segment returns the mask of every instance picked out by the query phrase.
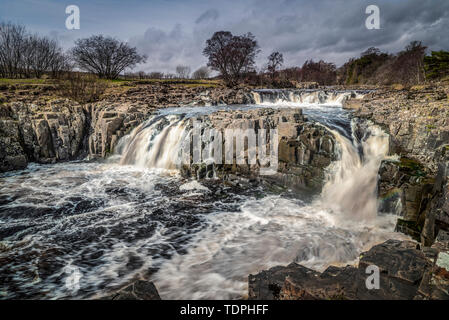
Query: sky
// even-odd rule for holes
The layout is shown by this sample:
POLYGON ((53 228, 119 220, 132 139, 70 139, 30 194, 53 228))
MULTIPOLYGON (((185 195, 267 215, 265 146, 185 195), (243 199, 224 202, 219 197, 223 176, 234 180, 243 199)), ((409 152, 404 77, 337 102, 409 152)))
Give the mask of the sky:
POLYGON ((351 57, 355 57, 368 48, 374 46, 391 53, 402 50, 410 41, 420 40, 432 50, 449 50, 449 0, 239 0, 45 0, 0 0, 0 21, 24 24, 30 31, 57 38, 64 48, 70 48, 76 39, 98 34, 112 36, 135 46, 140 53, 148 56, 147 62, 134 68, 148 72, 157 71, 174 73, 176 66, 180 64, 191 66, 192 71, 208 63, 202 52, 205 42, 216 31, 230 31, 234 34, 254 33, 261 50, 256 61, 259 68, 265 64, 268 55, 275 50, 284 54, 284 67, 300 66, 308 59, 318 60, 323 59, 341 65, 351 57), (68 30, 64 24, 68 15, 64 11, 68 5, 77 5, 80 10, 80 30, 68 30), (380 10, 380 29, 368 30, 364 24, 368 16, 365 12, 368 5, 377 5, 380 10))

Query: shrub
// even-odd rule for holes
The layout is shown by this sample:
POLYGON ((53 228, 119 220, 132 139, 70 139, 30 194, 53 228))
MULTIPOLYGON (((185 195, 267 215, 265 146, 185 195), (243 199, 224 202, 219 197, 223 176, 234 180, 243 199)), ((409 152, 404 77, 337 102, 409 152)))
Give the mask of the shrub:
POLYGON ((57 82, 57 89, 59 94, 63 97, 67 97, 78 102, 83 104, 86 103, 98 101, 106 90, 107 86, 106 82, 100 80, 95 76, 90 74, 74 73, 68 73, 65 78, 57 82))

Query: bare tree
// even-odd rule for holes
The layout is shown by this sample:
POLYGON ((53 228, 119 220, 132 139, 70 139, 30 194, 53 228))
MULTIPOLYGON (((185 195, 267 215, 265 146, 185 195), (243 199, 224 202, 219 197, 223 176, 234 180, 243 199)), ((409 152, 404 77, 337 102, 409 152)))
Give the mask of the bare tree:
POLYGON ((165 75, 164 73, 164 78, 167 79, 175 79, 176 77, 176 75, 171 73, 166 73, 165 75))
POLYGON ((139 79, 141 79, 141 80, 146 78, 146 73, 143 71, 139 71, 138 74, 139 79))
POLYGON ((271 53, 269 57, 268 58, 268 62, 267 69, 273 80, 275 77, 276 71, 281 67, 284 61, 282 53, 276 51, 276 52, 271 53))
POLYGON ((8 23, 0 23, 0 72, 3 77, 7 77, 11 78, 18 77, 20 73, 22 59, 22 55, 21 53, 24 48, 24 42, 26 35, 26 31, 24 26, 8 23))
POLYGON ((164 73, 160 72, 152 72, 148 74, 148 78, 153 79, 163 79, 164 77, 164 73))
POLYGON ((73 65, 69 55, 61 51, 58 55, 56 55, 50 67, 50 70, 53 78, 61 78, 63 74, 69 72, 73 69, 73 65))
POLYGON ((318 62, 314 62, 313 60, 309 60, 304 63, 301 69, 301 81, 308 82, 316 82, 322 85, 332 85, 336 83, 337 77, 336 66, 332 63, 328 63, 322 60, 318 62))
POLYGON ((214 32, 212 37, 206 41, 206 46, 202 53, 208 58, 208 66, 214 70, 219 71, 224 80, 228 86, 236 85, 241 78, 243 74, 254 71, 255 58, 259 51, 257 43, 254 36, 250 33, 239 36, 234 36, 231 32, 225 31, 214 32))
POLYGON ((57 74, 62 70, 70 70, 70 65, 68 59, 56 41, 49 38, 37 35, 30 35, 23 26, 3 23, 0 26, 0 75, 4 77, 9 77, 13 78, 20 77, 24 77, 29 78, 33 76, 39 78, 45 73, 51 72, 54 77, 57 74))
POLYGON ((413 41, 408 45, 407 45, 404 51, 399 52, 393 64, 392 65, 391 74, 395 76, 395 82, 399 82, 405 84, 410 84, 419 83, 425 80, 424 69, 424 59, 426 52, 427 47, 423 45, 421 41, 413 41))
POLYGON ((205 79, 209 78, 210 74, 210 71, 208 67, 206 66, 204 66, 199 68, 192 74, 192 78, 195 79, 205 79))
POLYGON ((102 35, 94 35, 89 38, 79 39, 75 42, 75 47, 70 51, 76 64, 82 69, 96 74, 101 78, 116 79, 125 68, 133 68, 135 65, 146 61, 146 56, 138 54, 136 47, 131 47, 126 43, 110 37, 105 37, 102 35))
POLYGON ((28 48, 27 53, 27 61, 26 66, 32 70, 33 74, 36 78, 40 78, 44 72, 49 71, 55 71, 61 61, 62 55, 62 51, 55 40, 51 40, 47 38, 38 36, 39 35, 34 35, 29 37, 25 43, 28 48))
POLYGON ((178 65, 176 68, 176 73, 178 77, 178 78, 182 79, 186 79, 190 77, 189 76, 191 72, 191 68, 188 66, 182 65, 178 65))

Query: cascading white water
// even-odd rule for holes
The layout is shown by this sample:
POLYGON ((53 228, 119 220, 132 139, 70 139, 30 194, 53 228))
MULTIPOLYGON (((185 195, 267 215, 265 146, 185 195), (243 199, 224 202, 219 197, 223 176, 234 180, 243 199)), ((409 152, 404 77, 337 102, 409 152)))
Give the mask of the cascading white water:
POLYGON ((351 97, 362 97, 360 93, 350 91, 338 92, 333 91, 313 90, 257 90, 252 92, 254 101, 257 105, 276 106, 288 106, 309 105, 318 105, 341 106, 344 102, 346 100, 351 97))
POLYGON ((172 170, 177 169, 177 163, 179 163, 179 154, 181 139, 186 128, 184 121, 178 116, 170 115, 165 117, 161 117, 150 120, 150 123, 145 123, 133 130, 130 135, 121 140, 117 148, 121 156, 120 164, 125 165, 135 165, 141 167, 172 170))
MULTIPOLYGON (((339 157, 328 169, 329 174, 321 195, 312 204, 271 194, 261 199, 250 198, 245 199, 240 211, 218 212, 206 216, 207 227, 195 236, 194 245, 186 254, 176 255, 170 260, 163 264, 153 278, 163 299, 219 299, 240 298, 247 292, 247 275, 278 265, 285 265, 293 261, 322 272, 328 265, 356 263, 359 253, 382 241, 396 238, 402 240, 403 236, 393 232, 396 218, 391 215, 378 216, 376 195, 377 173, 381 162, 388 153, 388 136, 374 125, 363 126, 364 135, 359 141, 354 135, 352 141, 338 130, 328 127, 337 140, 339 157)), ((313 95, 298 97, 290 95, 286 100, 288 105, 301 107, 305 103, 317 103, 316 110, 326 113, 328 109, 319 104, 324 101, 341 112, 341 108, 335 108, 347 97, 347 93, 329 95, 326 99, 315 92, 313 95)), ((209 193, 200 185, 196 185, 193 196, 209 193)), ((266 99, 255 93, 255 101, 265 106, 266 99)), ((277 106, 282 107, 286 104, 281 100, 273 100, 277 106)), ((194 184, 189 182, 188 187, 180 186, 184 190, 190 190, 194 184)), ((332 123, 335 119, 328 119, 321 124, 332 123)))
MULTIPOLYGON (((320 271, 329 265, 355 263, 360 253, 373 245, 388 239, 399 239, 404 237, 393 232, 396 219, 393 215, 377 215, 375 190, 378 167, 388 148, 388 137, 375 127, 369 126, 360 130, 366 133, 362 139, 351 138, 348 113, 339 107, 344 95, 327 93, 327 98, 307 91, 301 98, 289 92, 261 93, 259 104, 243 108, 263 108, 270 95, 281 97, 287 105, 276 99, 272 107, 302 107, 305 115, 332 130, 339 146, 339 159, 329 167, 328 179, 323 191, 316 201, 305 201, 301 194, 278 194, 259 186, 255 190, 244 184, 235 189, 218 181, 186 181, 177 176, 161 174, 153 168, 174 169, 178 160, 181 138, 188 128, 186 117, 172 114, 165 109, 121 139, 115 149, 117 154, 107 162, 78 162, 49 165, 33 165, 24 171, 0 177, 0 236, 7 237, 2 241, 10 250, 0 252, 0 258, 11 262, 0 266, 0 290, 12 298, 40 298, 62 298, 73 297, 64 284, 66 277, 64 266, 78 267, 83 276, 80 283, 82 288, 76 297, 87 298, 104 290, 122 286, 139 277, 148 277, 148 270, 159 270, 151 276, 163 299, 241 299, 247 292, 247 276, 277 265, 287 265, 293 261, 320 271), (47 267, 51 269, 51 276, 45 278, 47 267), (8 291, 11 286, 18 287, 19 291, 8 291), (318 103, 309 107, 304 101, 318 103), (45 264, 35 263, 42 257, 45 264), (12 243, 20 243, 17 249, 12 243)), ((213 108, 178 108, 187 114, 218 110, 213 108)))
MULTIPOLYGON (((331 164, 328 170, 327 180, 325 184, 319 201, 321 205, 338 213, 342 221, 349 218, 359 220, 371 220, 377 217, 377 199, 376 195, 377 173, 381 162, 388 153, 388 136, 378 126, 370 125, 363 128, 365 135, 360 141, 353 136, 351 141, 336 130, 329 128, 336 140, 339 160, 331 164), (358 149, 363 150, 360 155, 358 149)), ((142 167, 173 170, 178 168, 181 139, 186 129, 186 120, 181 119, 180 115, 167 115, 165 116, 156 116, 135 129, 127 136, 121 139, 116 149, 121 156, 119 164, 134 165, 142 167)), ((302 92, 265 91, 260 93, 254 92, 256 101, 262 102, 270 99, 276 104, 282 105, 283 101, 279 97, 287 98, 289 103, 339 103, 352 93, 326 93, 322 91, 302 92)))
POLYGON ((301 201, 272 195, 259 199, 247 199, 242 206, 240 212, 221 212, 207 216, 209 226, 195 237, 195 245, 184 255, 177 255, 163 265, 154 278, 156 284, 162 297, 169 299, 224 299, 241 298, 247 291, 247 276, 278 265, 286 265, 294 261, 307 267, 322 271, 329 265, 343 265, 356 263, 359 254, 373 246, 388 239, 403 239, 407 237, 393 232, 396 218, 392 215, 377 216, 376 184, 379 165, 388 152, 388 136, 375 126, 370 126, 365 129, 365 136, 359 141, 354 138, 354 144, 335 130, 332 131, 339 145, 339 159, 329 167, 329 175, 321 196, 310 204, 301 201), (359 146, 363 151, 362 156, 358 151, 359 146))
POLYGON ((342 219, 369 220, 375 219, 377 215, 377 199, 376 192, 378 171, 381 161, 386 157, 389 147, 389 137, 377 126, 370 125, 365 130, 365 135, 359 143, 355 137, 353 137, 354 143, 339 133, 335 130, 331 130, 338 143, 339 161, 334 162, 329 169, 328 180, 323 189, 321 197, 321 202, 327 207, 340 213, 339 217, 342 219), (359 146, 362 150, 362 155, 359 154, 359 146))

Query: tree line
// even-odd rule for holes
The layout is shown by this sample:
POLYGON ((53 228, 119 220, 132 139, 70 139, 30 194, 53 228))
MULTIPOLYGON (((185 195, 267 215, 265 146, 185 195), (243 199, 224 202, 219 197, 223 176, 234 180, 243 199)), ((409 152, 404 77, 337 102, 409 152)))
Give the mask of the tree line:
POLYGON ((197 80, 204 79, 208 79, 211 74, 211 70, 206 66, 200 67, 192 73, 190 67, 185 65, 178 65, 175 69, 175 73, 167 73, 155 71, 151 72, 138 71, 136 72, 124 72, 124 79, 137 79, 141 80, 148 79, 193 79, 197 80))
POLYGON ((115 79, 127 68, 134 68, 137 64, 145 62, 147 56, 138 54, 137 49, 114 38, 101 35, 95 35, 88 38, 76 40, 73 48, 65 52, 56 40, 28 32, 24 26, 2 22, 0 26, 0 76, 4 78, 39 78, 48 73, 52 78, 57 78, 66 73, 78 68, 89 73, 95 74, 100 78, 115 79))
MULTIPOLYGON (((257 55, 261 52, 254 34, 233 35, 230 31, 217 31, 207 40, 202 53, 208 60, 207 66, 201 67, 192 73, 190 67, 185 65, 177 65, 175 73, 147 72, 142 71, 125 73, 125 77, 142 79, 153 78, 184 79, 188 78, 205 79, 211 77, 211 70, 216 71, 227 86, 235 86, 242 82, 259 85, 284 86, 289 82, 316 82, 322 85, 351 84, 388 84, 399 83, 408 85, 421 83, 429 79, 439 79, 449 76, 449 51, 439 51, 426 54, 427 49, 420 41, 413 41, 403 50, 395 54, 386 53, 377 48, 369 48, 358 57, 350 59, 338 69, 332 62, 308 60, 300 67, 282 68, 284 61, 283 54, 277 51, 270 54, 265 65, 257 70, 255 62, 257 55)), ((0 76, 6 78, 40 78, 44 73, 56 78, 77 68, 105 79, 115 79, 124 73, 125 69, 135 69, 137 65, 146 62, 147 57, 139 53, 136 48, 114 38, 98 35, 76 40, 73 48, 65 52, 54 39, 28 32, 24 26, 8 23, 0 23, 0 76)))
POLYGON ((63 51, 56 41, 51 39, 27 32, 24 26, 7 23, 0 23, 0 76, 4 78, 29 78, 33 77, 40 78, 44 72, 50 72, 54 78, 62 72, 70 69, 68 56, 63 51))
MULTIPOLYGON (((105 79, 116 79, 127 69, 133 69, 137 65, 146 61, 147 57, 138 53, 136 48, 114 38, 101 35, 94 35, 88 38, 75 40, 75 46, 65 53, 56 40, 28 32, 25 27, 21 25, 2 22, 0 26, 0 78, 39 78, 48 73, 53 78, 58 78, 72 71, 76 68, 105 79)), ((156 79, 169 78, 167 79, 183 78, 205 79, 210 77, 210 69, 206 66, 201 67, 192 73, 189 66, 177 65, 175 74, 156 72, 146 73, 142 71, 125 73, 125 77, 143 79, 151 78, 156 79)))
POLYGON ((203 53, 208 59, 208 66, 220 73, 227 84, 232 86, 241 81, 251 82, 255 84, 271 85, 275 84, 284 85, 286 81, 311 82, 316 82, 322 85, 333 85, 372 84, 379 85, 400 84, 409 85, 418 84, 430 79, 441 79, 449 76, 449 51, 432 51, 430 55, 426 55, 427 48, 419 41, 413 41, 403 50, 395 54, 390 54, 373 47, 366 50, 357 58, 352 58, 338 69, 334 63, 323 61, 308 60, 300 67, 280 69, 284 61, 282 53, 274 52, 268 56, 266 65, 257 73, 254 62, 256 56, 259 52, 257 42, 252 34, 248 34, 241 36, 234 36, 229 32, 220 31, 215 33, 207 42, 203 53))

